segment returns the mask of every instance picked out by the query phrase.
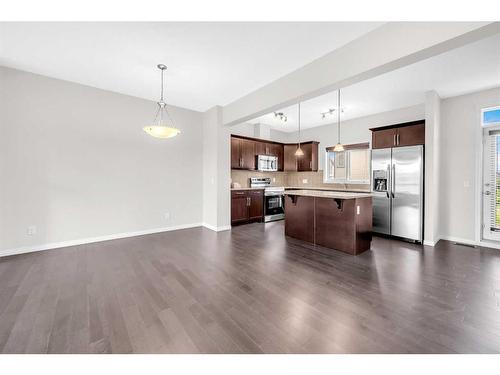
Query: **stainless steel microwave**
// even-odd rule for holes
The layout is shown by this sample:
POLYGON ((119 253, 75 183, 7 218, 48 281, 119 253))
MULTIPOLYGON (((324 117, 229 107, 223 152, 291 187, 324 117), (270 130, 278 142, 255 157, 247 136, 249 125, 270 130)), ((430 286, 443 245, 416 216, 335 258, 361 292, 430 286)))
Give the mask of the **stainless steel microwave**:
POLYGON ((260 171, 277 171, 278 169, 278 158, 277 156, 265 155, 257 155, 257 169, 260 171))

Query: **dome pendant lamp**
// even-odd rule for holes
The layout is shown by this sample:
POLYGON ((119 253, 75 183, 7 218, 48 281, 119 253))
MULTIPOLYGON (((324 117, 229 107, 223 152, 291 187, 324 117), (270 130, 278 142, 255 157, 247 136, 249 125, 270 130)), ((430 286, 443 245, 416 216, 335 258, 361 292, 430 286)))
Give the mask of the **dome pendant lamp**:
POLYGON ((166 103, 165 104, 163 95, 164 91, 164 71, 168 68, 163 64, 156 65, 161 72, 161 95, 156 114, 152 124, 147 126, 143 127, 143 130, 150 135, 154 137, 163 139, 170 138, 177 136, 181 131, 175 127, 172 119, 168 111, 166 103))
POLYGON ((300 140, 301 142, 301 104, 299 101, 298 106, 298 147, 294 155, 297 157, 300 157, 304 155, 304 153, 301 147, 300 140))

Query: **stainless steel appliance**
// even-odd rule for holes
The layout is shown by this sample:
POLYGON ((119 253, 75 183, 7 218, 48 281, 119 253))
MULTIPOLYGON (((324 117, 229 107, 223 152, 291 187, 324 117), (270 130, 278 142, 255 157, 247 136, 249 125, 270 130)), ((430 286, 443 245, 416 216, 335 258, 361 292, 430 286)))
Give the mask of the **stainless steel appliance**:
POLYGON ((373 203, 373 232, 390 235, 417 242, 423 242, 423 199, 424 157, 423 146, 402 147, 372 150, 372 181, 373 203))
POLYGON ((284 187, 279 187, 271 186, 271 178, 250 178, 250 187, 264 187, 264 221, 266 222, 279 220, 284 219, 284 187))
POLYGON ((257 169, 260 171, 277 171, 278 169, 278 158, 277 156, 267 155, 258 155, 256 156, 257 162, 257 169))

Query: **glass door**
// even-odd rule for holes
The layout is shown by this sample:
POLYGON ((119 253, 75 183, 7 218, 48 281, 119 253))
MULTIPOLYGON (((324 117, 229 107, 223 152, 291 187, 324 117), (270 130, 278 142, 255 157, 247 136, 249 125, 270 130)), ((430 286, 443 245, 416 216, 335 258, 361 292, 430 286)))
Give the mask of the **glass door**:
POLYGON ((490 240, 500 241, 500 159, 500 127, 491 128, 483 129, 484 144, 483 167, 483 187, 482 191, 483 211, 483 239, 490 240))

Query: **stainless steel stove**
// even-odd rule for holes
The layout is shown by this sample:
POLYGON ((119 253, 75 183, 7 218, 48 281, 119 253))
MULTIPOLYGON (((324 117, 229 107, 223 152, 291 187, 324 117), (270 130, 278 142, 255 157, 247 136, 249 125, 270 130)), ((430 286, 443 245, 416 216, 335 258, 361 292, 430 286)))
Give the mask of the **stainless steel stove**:
POLYGON ((250 186, 264 188, 264 221, 266 222, 280 220, 284 219, 284 194, 285 188, 283 187, 271 186, 271 178, 250 178, 250 186))

